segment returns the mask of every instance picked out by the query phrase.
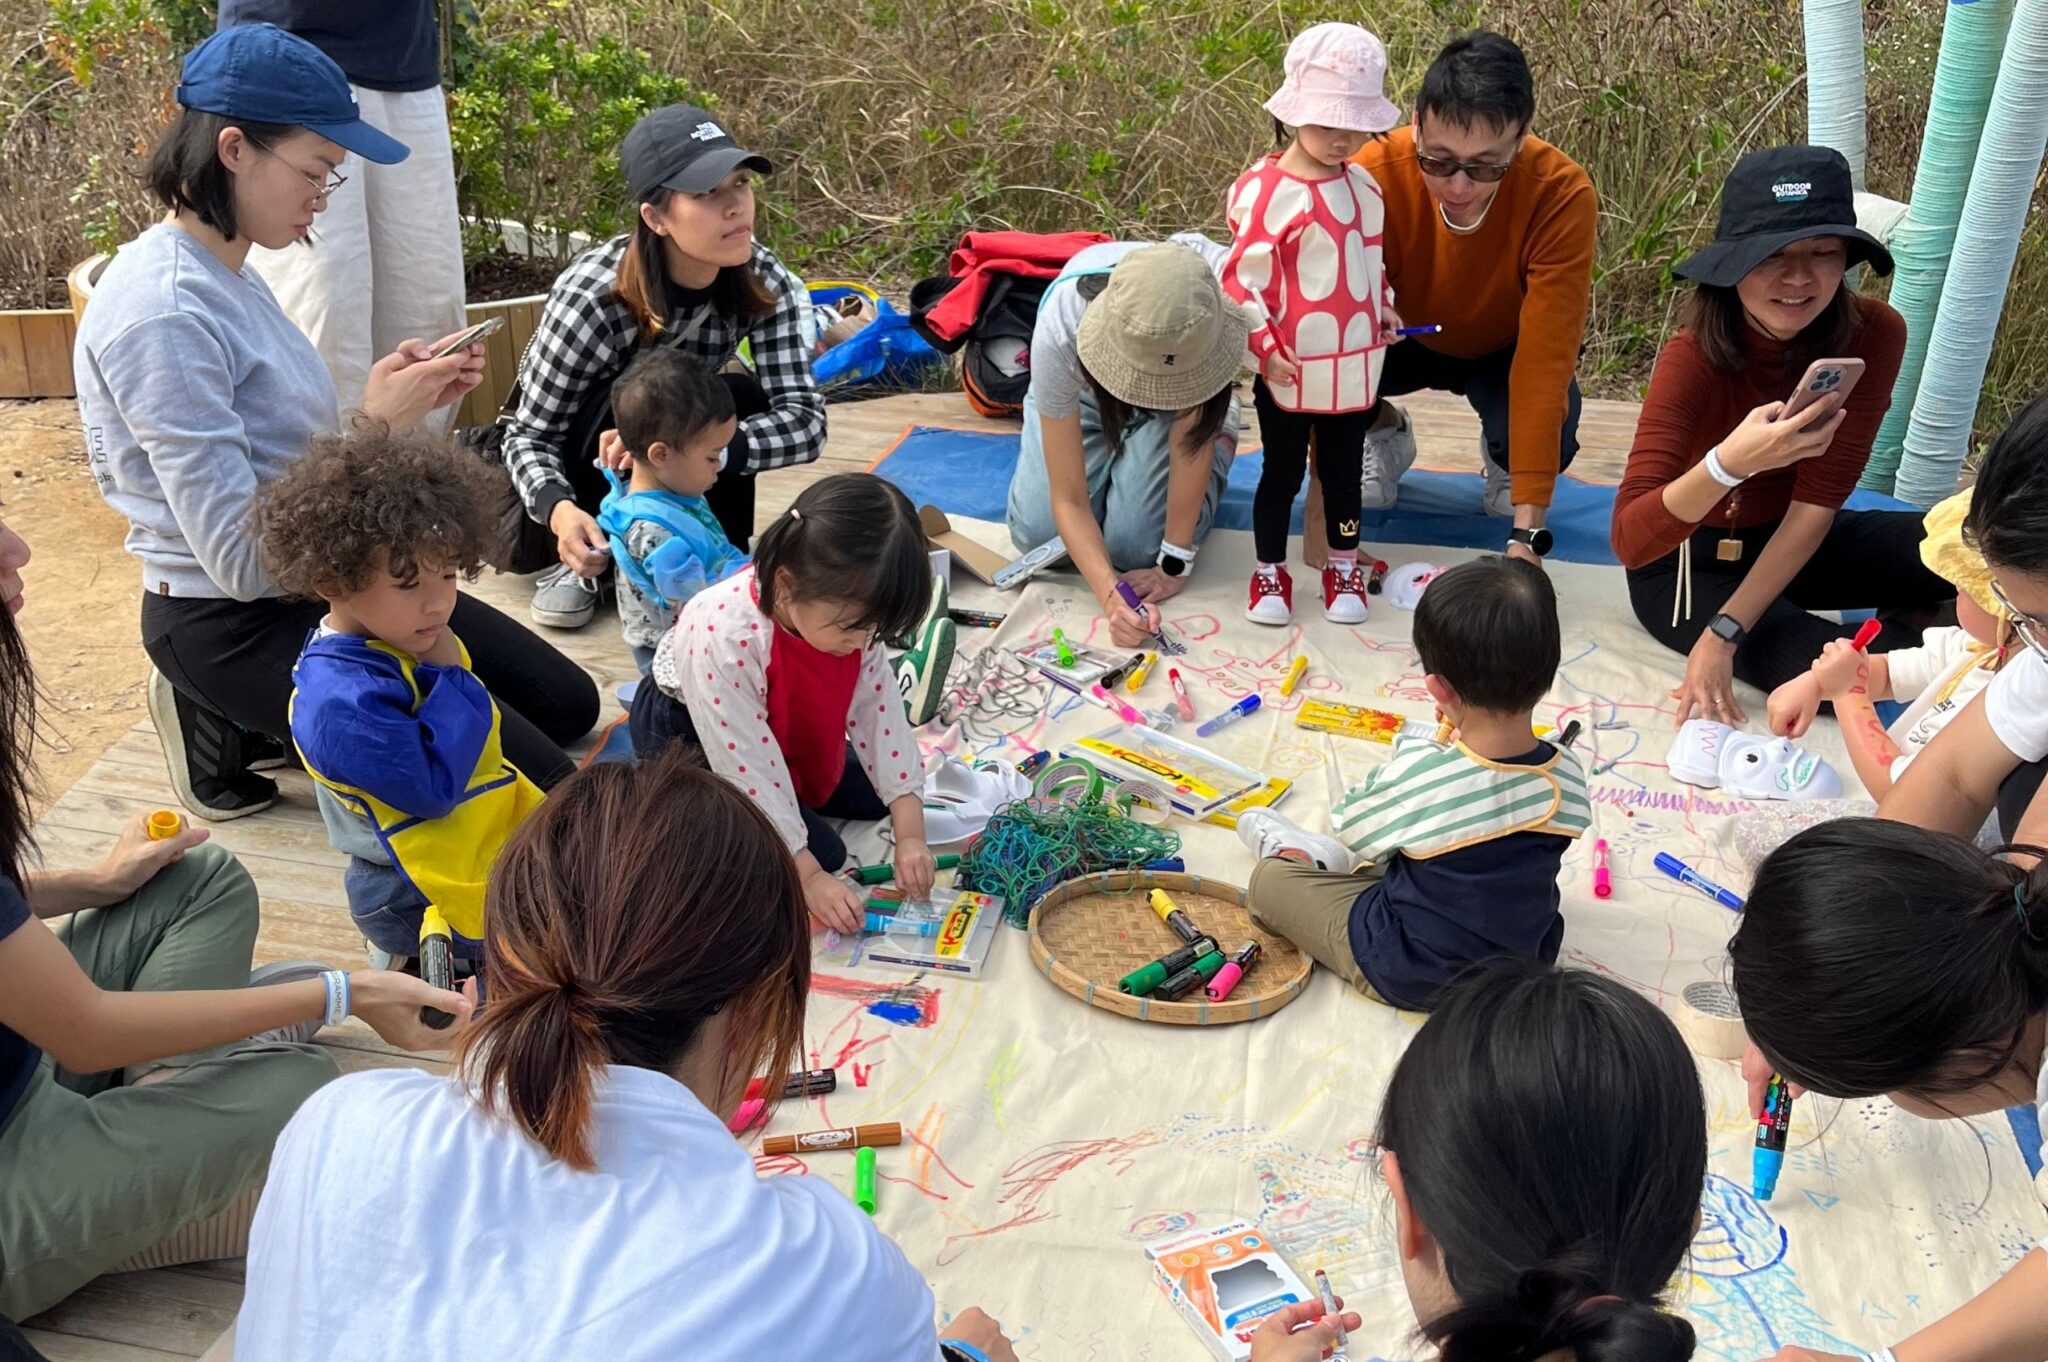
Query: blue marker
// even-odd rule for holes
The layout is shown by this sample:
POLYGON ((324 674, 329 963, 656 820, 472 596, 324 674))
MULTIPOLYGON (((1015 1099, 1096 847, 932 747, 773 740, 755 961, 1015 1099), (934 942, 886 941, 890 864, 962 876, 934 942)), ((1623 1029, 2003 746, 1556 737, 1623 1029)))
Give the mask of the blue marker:
POLYGON ((1200 725, 1196 731, 1198 736, 1207 737, 1256 711, 1261 705, 1261 697, 1254 692, 1242 698, 1228 709, 1200 725))
POLYGON ((1675 879, 1696 889, 1732 911, 1741 912, 1745 903, 1740 896, 1706 878, 1674 856, 1660 852, 1653 858, 1656 868, 1675 879))
POLYGON ((864 930, 871 934, 892 933, 907 934, 914 933, 920 937, 936 936, 943 924, 936 920, 912 920, 869 911, 865 916, 864 930))
POLYGON ((1441 324, 1409 326, 1398 328, 1392 333, 1398 337, 1406 337, 1420 335, 1437 334, 1442 332, 1444 328, 1441 324))
POLYGON ((1759 1201, 1770 1201, 1783 1164, 1791 1114, 1792 1099, 1787 1081, 1781 1075, 1773 1074, 1765 1098, 1763 1110, 1759 1115, 1753 1158, 1753 1195, 1759 1201))

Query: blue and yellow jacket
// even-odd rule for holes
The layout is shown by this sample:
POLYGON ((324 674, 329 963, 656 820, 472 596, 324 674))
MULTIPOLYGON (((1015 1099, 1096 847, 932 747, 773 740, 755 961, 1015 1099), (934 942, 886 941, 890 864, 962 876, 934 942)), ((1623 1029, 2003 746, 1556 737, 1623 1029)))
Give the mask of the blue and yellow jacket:
POLYGON ((502 847, 543 796, 502 754, 499 710, 486 689, 470 670, 466 648, 460 666, 432 666, 377 640, 330 632, 312 636, 295 666, 290 719, 292 737, 308 772, 330 796, 364 824, 393 866, 423 901, 437 907, 459 938, 482 941, 485 880, 502 847))

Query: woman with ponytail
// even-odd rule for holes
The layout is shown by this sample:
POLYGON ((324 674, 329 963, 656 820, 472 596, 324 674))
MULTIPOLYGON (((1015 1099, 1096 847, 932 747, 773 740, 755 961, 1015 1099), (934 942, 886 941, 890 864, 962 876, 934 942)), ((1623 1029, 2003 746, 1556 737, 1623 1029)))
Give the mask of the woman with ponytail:
MULTIPOLYGON (((1696 1232, 1707 1157, 1704 1101, 1693 1059, 1669 1018, 1631 989, 1589 972, 1507 961, 1456 985, 1426 1021, 1396 1068, 1383 1104, 1378 1137, 1407 1290, 1425 1336, 1446 1362, 1683 1362, 1694 1352, 1694 1328, 1660 1303, 1696 1232)), ((1330 1321, 1291 1333, 1321 1311, 1299 1309, 1275 1317, 1254 1339, 1253 1362, 1303 1362, 1322 1357, 1335 1332, 1330 1321)))
MULTIPOLYGON (((1912 1115, 1939 1120, 1985 1115, 2031 1101, 2048 1112, 2048 870, 2039 847, 2010 846, 1993 855, 1956 836, 1892 821, 1857 818, 1827 822, 1791 838, 1761 864, 1730 950, 1733 981, 1754 1053, 1744 1064, 1754 1106, 1763 1081, 1774 1072, 1802 1088, 1843 1099, 1883 1095, 1912 1115)), ((1965 1306, 1892 1347, 1865 1356, 1880 1362, 2037 1362, 2048 1355, 2048 1254, 2038 1247, 1994 1285, 1965 1306)), ((1794 1348, 1776 1355, 1783 1362, 1835 1357, 1794 1348)))
POLYGON ((1014 1362, 996 1324, 978 1310, 964 1310, 938 1338, 932 1293, 898 1249, 833 1185, 807 1176, 758 1177, 751 1157, 726 1130, 752 1078, 798 1067, 810 974, 808 926, 796 872, 768 818, 742 794, 674 749, 648 764, 599 763, 564 781, 508 845, 489 882, 484 1005, 456 1044, 457 1079, 401 1068, 342 1078, 305 1106, 279 1139, 252 1240, 236 1358, 344 1361, 454 1355, 660 1362, 686 1357, 831 1357, 837 1362, 938 1362, 942 1347, 979 1362, 1014 1362))

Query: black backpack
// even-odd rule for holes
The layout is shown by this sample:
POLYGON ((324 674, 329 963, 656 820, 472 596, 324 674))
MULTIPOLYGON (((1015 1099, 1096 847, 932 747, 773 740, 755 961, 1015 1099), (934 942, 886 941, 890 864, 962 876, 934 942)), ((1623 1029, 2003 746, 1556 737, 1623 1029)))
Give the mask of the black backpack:
POLYGON ((941 353, 959 353, 961 383, 971 407, 988 418, 1019 416, 1030 384, 1029 349, 1040 302, 1052 280, 997 273, 992 278, 973 325, 964 334, 949 340, 935 335, 925 323, 926 314, 961 281, 951 277, 929 278, 914 285, 910 294, 912 329, 941 353))

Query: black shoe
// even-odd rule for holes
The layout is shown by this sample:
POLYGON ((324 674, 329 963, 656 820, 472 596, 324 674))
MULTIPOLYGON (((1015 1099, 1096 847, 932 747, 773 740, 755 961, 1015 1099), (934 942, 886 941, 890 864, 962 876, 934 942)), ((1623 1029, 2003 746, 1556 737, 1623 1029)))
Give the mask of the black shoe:
POLYGON ((248 771, 259 772, 282 769, 302 769, 295 747, 264 734, 249 730, 240 730, 245 767, 248 771))
POLYGON ((146 692, 149 713, 164 750, 170 782, 177 798, 190 812, 210 821, 225 821, 261 812, 276 802, 276 783, 247 771, 242 732, 226 720, 203 709, 176 690, 160 672, 152 669, 146 692))

